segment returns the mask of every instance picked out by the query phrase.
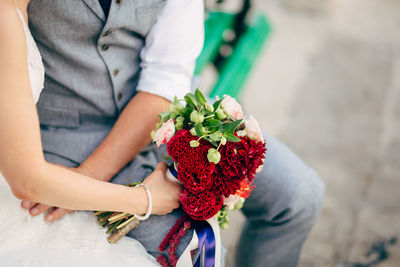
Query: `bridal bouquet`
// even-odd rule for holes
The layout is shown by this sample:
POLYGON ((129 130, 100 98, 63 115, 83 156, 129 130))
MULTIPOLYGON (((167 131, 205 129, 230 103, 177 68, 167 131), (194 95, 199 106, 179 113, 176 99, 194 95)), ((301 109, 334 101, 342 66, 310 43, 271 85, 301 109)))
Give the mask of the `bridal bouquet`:
POLYGON ((262 168, 266 150, 263 136, 256 120, 251 116, 245 120, 242 108, 233 98, 227 95, 217 101, 212 105, 208 104, 202 93, 197 89, 195 94, 189 93, 181 100, 175 99, 168 110, 160 114, 160 122, 152 133, 152 138, 158 145, 167 144, 167 150, 170 157, 174 160, 175 164, 169 169, 183 185, 184 189, 180 197, 183 210, 194 220, 206 220, 217 215, 221 228, 226 228, 228 224, 227 214, 229 210, 241 208, 244 200, 250 196, 254 175, 262 168))
MULTIPOLYGON (((223 229, 227 228, 229 223, 227 215, 232 210, 240 209, 254 187, 253 182, 255 174, 262 169, 266 151, 265 142, 258 124, 252 115, 245 119, 241 106, 231 97, 226 95, 221 99, 217 99, 211 106, 200 91, 196 90, 194 94, 190 93, 186 94, 183 99, 175 98, 168 111, 163 112, 159 115, 160 120, 155 129, 151 134, 154 142, 159 146, 163 144, 167 144, 167 152, 174 162, 168 169, 167 174, 168 178, 183 185, 183 190, 180 196, 180 202, 185 213, 176 223, 159 246, 159 250, 163 251, 169 246, 168 250, 169 260, 163 255, 159 256, 157 260, 162 266, 175 266, 178 260, 176 250, 180 240, 190 228, 195 228, 199 241, 200 254, 203 250, 213 249, 216 255, 217 248, 213 245, 208 245, 206 240, 212 240, 219 235, 211 225, 213 220, 223 229)), ((108 227, 107 233, 111 233, 108 240, 113 243, 117 241, 138 225, 138 220, 132 215, 124 213, 116 213, 99 211, 96 215, 101 225, 108 227)), ((214 258, 208 262, 217 262, 214 258)), ((136 186, 131 184, 127 186, 136 186)))
MULTIPOLYGON (((227 95, 210 105, 200 91, 196 90, 194 94, 188 92, 182 100, 175 98, 168 111, 162 112, 156 128, 152 133, 153 140, 157 145, 166 144, 168 153, 175 163, 169 166, 167 175, 171 180, 181 183, 184 188, 180 196, 180 202, 186 215, 180 218, 160 245, 159 250, 164 251, 169 244, 170 246, 168 250, 169 262, 162 254, 157 260, 163 266, 175 266, 178 259, 175 254, 180 238, 185 235, 189 227, 194 227, 199 237, 205 226, 195 222, 203 222, 212 218, 216 218, 220 227, 224 229, 228 227, 229 222, 227 216, 229 211, 241 208, 246 198, 250 196, 253 186, 254 175, 262 169, 266 151, 264 139, 257 121, 251 116, 245 119, 241 106, 231 97, 227 95)), ((207 245, 205 241, 199 241, 200 254, 204 244, 207 251, 207 245)), ((211 240, 218 234, 211 234, 211 240)))

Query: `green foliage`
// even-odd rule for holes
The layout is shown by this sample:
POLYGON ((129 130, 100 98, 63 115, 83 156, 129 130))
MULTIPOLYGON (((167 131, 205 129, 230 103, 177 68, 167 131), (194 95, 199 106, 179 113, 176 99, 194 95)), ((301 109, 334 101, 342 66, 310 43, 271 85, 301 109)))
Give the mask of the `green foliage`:
MULTIPOLYGON (((176 131, 183 129, 189 129, 192 135, 199 138, 190 142, 190 147, 196 147, 200 145, 199 140, 204 139, 213 145, 215 147, 208 151, 207 157, 209 161, 217 164, 220 160, 220 156, 219 149, 221 145, 226 145, 227 142, 238 142, 241 140, 234 133, 243 120, 234 120, 228 116, 222 108, 221 103, 223 99, 220 99, 214 102, 213 105, 207 103, 206 99, 202 92, 198 89, 193 93, 189 93, 184 96, 184 99, 179 99, 175 97, 168 110, 159 114, 160 120, 156 127, 156 130, 160 128, 162 124, 171 119, 174 121, 176 131)), ((151 136, 155 136, 155 131, 153 131, 151 136)))
POLYGON ((198 105, 199 105, 196 100, 194 95, 191 93, 189 93, 185 95, 184 100, 185 100, 187 104, 187 108, 188 106, 191 107, 193 109, 197 109, 198 105))
POLYGON ((218 150, 213 148, 210 148, 208 151, 207 157, 208 161, 213 163, 218 164, 221 158, 221 156, 218 150))
POLYGON ((240 142, 241 140, 241 139, 234 135, 230 133, 224 133, 223 135, 226 139, 227 141, 234 142, 240 142))
POLYGON ((190 147, 197 147, 201 144, 196 140, 191 140, 190 143, 190 147))
POLYGON ((220 130, 222 133, 226 133, 233 134, 237 127, 241 124, 243 120, 242 119, 234 121, 230 122, 229 122, 221 126, 220 130))
POLYGON ((199 89, 196 89, 195 94, 195 98, 200 105, 204 105, 206 104, 206 100, 204 96, 199 89))
POLYGON ((221 99, 217 101, 213 104, 214 111, 215 110, 217 110, 219 108, 222 101, 222 99, 221 99))
POLYGON ((204 126, 210 127, 217 128, 221 126, 222 124, 223 123, 219 120, 214 119, 211 119, 207 120, 204 124, 206 125, 204 126))
POLYGON ((201 137, 207 134, 204 130, 204 129, 201 123, 199 123, 195 125, 195 129, 197 136, 201 137))
POLYGON ((209 136, 210 139, 214 141, 220 141, 222 138, 222 134, 220 132, 216 132, 210 135, 209 136))
POLYGON ((228 210, 224 207, 222 207, 221 210, 218 211, 217 216, 219 225, 223 230, 227 229, 229 225, 229 221, 227 215, 228 217, 228 210))

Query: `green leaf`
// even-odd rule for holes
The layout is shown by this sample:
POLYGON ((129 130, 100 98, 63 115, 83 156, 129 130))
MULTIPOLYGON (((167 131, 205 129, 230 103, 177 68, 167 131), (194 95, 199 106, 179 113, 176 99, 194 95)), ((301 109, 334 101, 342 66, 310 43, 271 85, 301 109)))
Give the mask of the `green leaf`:
POLYGON ((199 104, 200 103, 202 105, 203 105, 207 102, 204 96, 199 89, 196 89, 195 94, 195 98, 199 104))
POLYGON ((221 99, 217 101, 213 104, 214 111, 215 111, 219 108, 222 101, 222 99, 221 99))
POLYGON ((160 119, 162 122, 166 122, 170 117, 170 112, 166 111, 162 112, 159 114, 160 119))
POLYGON ((179 112, 180 115, 188 119, 190 118, 190 115, 193 110, 192 108, 186 107, 181 110, 179 112))
POLYGON ((198 104, 196 100, 194 95, 191 93, 189 93, 185 95, 184 100, 185 100, 187 104, 193 108, 197 108, 198 104))
POLYGON ((223 134, 227 141, 234 142, 240 142, 241 140, 241 139, 234 135, 229 133, 225 133, 223 134))
POLYGON ((210 135, 209 136, 211 140, 215 141, 219 141, 223 138, 222 137, 220 132, 216 132, 210 135))
POLYGON ((208 115, 209 113, 209 111, 208 111, 204 108, 205 109, 201 109, 200 113, 203 115, 208 115))
POLYGON ((212 119, 208 120, 204 123, 205 125, 206 126, 210 127, 214 127, 216 128, 221 126, 222 124, 223 123, 219 120, 212 119))
POLYGON ((223 133, 229 133, 233 134, 237 127, 241 124, 243 120, 241 119, 239 120, 234 121, 224 124, 220 127, 220 131, 223 133))
POLYGON ((214 147, 218 147, 218 143, 216 141, 212 141, 210 142, 214 147))
POLYGON ((171 112, 170 117, 171 119, 175 119, 178 115, 178 113, 176 112, 171 112))
POLYGON ((195 130, 197 135, 200 137, 204 136, 206 134, 203 130, 202 128, 203 128, 202 124, 200 123, 199 123, 195 125, 195 130))

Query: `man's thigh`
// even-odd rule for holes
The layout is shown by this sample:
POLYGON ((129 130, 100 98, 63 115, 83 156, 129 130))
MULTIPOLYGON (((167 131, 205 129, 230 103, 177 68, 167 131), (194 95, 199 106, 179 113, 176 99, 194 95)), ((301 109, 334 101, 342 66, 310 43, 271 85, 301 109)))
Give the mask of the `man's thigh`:
POLYGON ((324 185, 314 170, 307 165, 285 145, 267 134, 265 134, 266 141, 267 153, 263 169, 260 173, 255 176, 254 184, 256 185, 251 196, 247 199, 243 208, 244 214, 251 220, 259 220, 271 222, 278 222, 283 221, 295 215, 302 210, 318 211, 322 205, 324 194, 324 185))

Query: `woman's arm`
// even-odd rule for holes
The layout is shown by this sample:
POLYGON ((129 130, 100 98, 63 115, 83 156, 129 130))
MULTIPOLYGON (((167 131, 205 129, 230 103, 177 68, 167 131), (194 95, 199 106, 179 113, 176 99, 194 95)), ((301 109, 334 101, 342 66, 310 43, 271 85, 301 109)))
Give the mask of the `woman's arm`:
MULTIPOLYGON (((10 186, 14 194, 19 198, 75 210, 104 210, 119 211, 131 213, 143 213, 147 208, 147 196, 142 188, 131 188, 99 181, 79 174, 70 170, 47 163, 44 158, 42 151, 38 118, 29 82, 25 36, 19 16, 14 7, 0 6, 0 130, 0 170, 10 186)), ((179 187, 167 181, 161 167, 145 181, 152 186, 152 192, 155 196, 154 209, 156 214, 165 214, 178 206, 179 187)))

